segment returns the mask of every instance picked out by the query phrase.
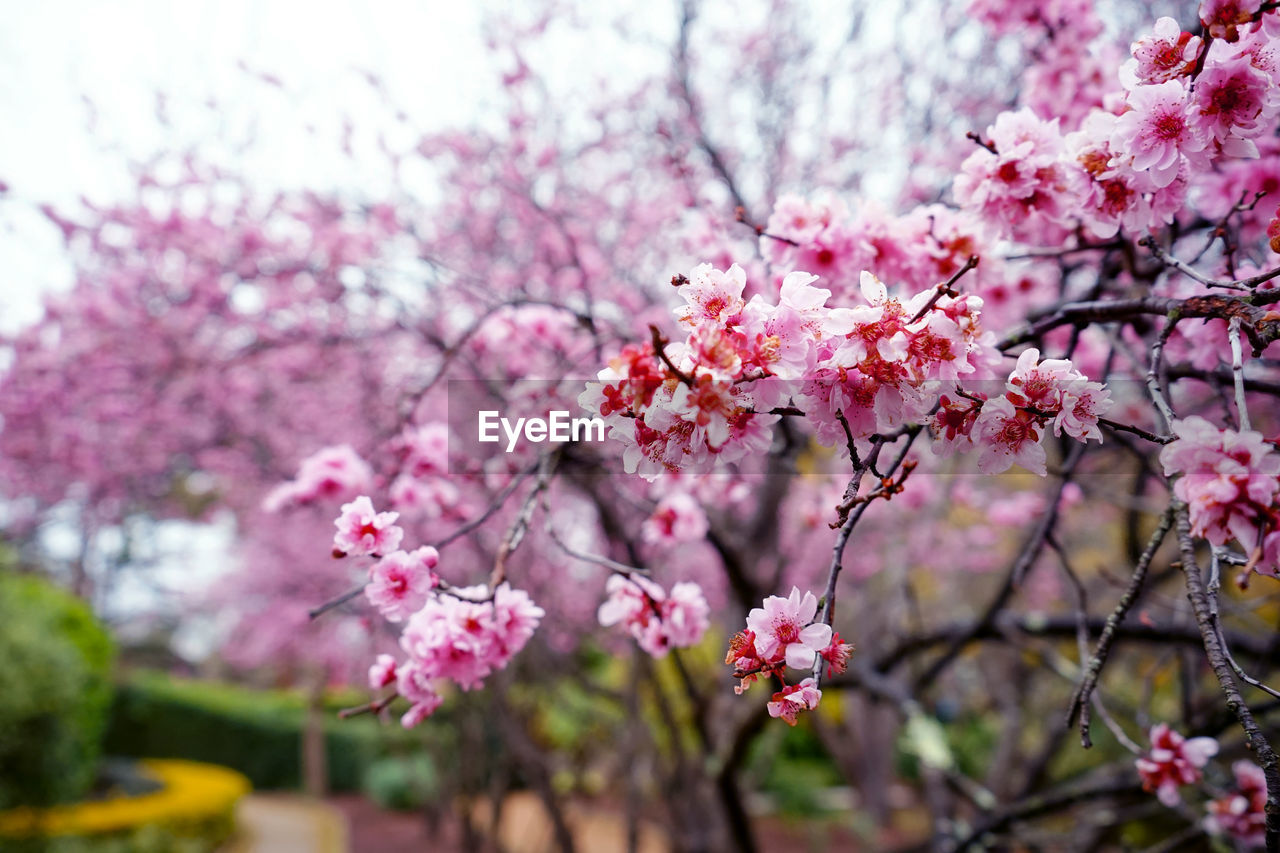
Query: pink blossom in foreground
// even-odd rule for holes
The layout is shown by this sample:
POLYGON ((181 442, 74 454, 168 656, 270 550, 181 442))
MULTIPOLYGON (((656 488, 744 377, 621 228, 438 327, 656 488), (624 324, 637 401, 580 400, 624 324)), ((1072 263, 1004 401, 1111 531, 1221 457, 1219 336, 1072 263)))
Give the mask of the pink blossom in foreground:
POLYGON ((784 719, 791 726, 796 725, 796 719, 799 712, 816 708, 822 695, 813 678, 809 677, 797 684, 784 687, 781 691, 774 693, 766 708, 771 717, 784 719))
POLYGON ((397 681, 397 663, 394 657, 388 654, 381 654, 375 659, 375 663, 370 666, 368 674, 368 682, 371 690, 378 690, 397 681))
POLYGON ((1172 428, 1177 438, 1162 450, 1159 457, 1166 476, 1182 475, 1174 485, 1174 494, 1188 504, 1193 534, 1206 539, 1214 545, 1222 545, 1234 537, 1249 553, 1259 545, 1259 527, 1275 525, 1274 503, 1280 490, 1280 456, 1257 431, 1240 432, 1219 428, 1203 418, 1195 416, 1174 422, 1172 428))
POLYGON ((1192 126, 1205 138, 1215 141, 1225 155, 1240 157, 1258 157, 1258 149, 1252 140, 1266 131, 1274 112, 1269 105, 1275 98, 1267 75, 1252 66, 1249 55, 1224 55, 1227 51, 1216 49, 1224 42, 1215 42, 1193 91, 1191 117, 1192 126))
POLYGON ((400 667, 396 681, 398 694, 410 702, 410 707, 401 717, 401 725, 407 729, 415 727, 427 719, 442 704, 443 699, 435 688, 431 673, 416 665, 411 663, 400 667))
POLYGON ((1211 833, 1227 835, 1246 846, 1260 847, 1265 844, 1265 810, 1267 795, 1265 774, 1262 769, 1250 761, 1237 761, 1232 766, 1237 789, 1208 803, 1209 816, 1205 819, 1205 828, 1211 833))
POLYGON ((430 591, 435 588, 439 580, 433 569, 438 563, 438 553, 434 547, 424 546, 412 552, 395 551, 383 557, 369 569, 369 584, 365 588, 365 596, 382 614, 389 622, 400 622, 422 607, 430 591))
POLYGON ((1178 803, 1180 786, 1197 782, 1202 778, 1201 770, 1218 750, 1218 741, 1209 737, 1185 738, 1166 724, 1160 723, 1150 729, 1151 750, 1135 762, 1145 791, 1155 792, 1164 805, 1172 807, 1178 803))
POLYGON ((513 589, 504 583, 495 590, 492 601, 478 600, 489 591, 483 586, 458 589, 455 594, 439 594, 428 597, 426 604, 409 618, 400 640, 401 647, 409 655, 414 671, 424 678, 450 680, 466 691, 478 687, 491 672, 504 667, 531 637, 545 612, 534 604, 525 591, 513 589))
POLYGON ((798 587, 794 587, 788 597, 770 596, 764 600, 763 607, 751 609, 747 617, 747 628, 755 635, 755 646, 766 661, 783 659, 788 666, 798 669, 813 668, 816 656, 831 642, 832 630, 829 625, 814 622, 817 610, 817 598, 807 590, 802 597, 798 587))
POLYGON ((979 450, 978 468, 985 474, 1001 473, 1016 464, 1029 471, 1043 476, 1046 471, 1046 453, 1041 441, 1044 431, 1038 426, 1036 417, 1024 409, 1017 409, 1005 396, 984 402, 973 429, 974 440, 979 450))
POLYGON ((335 556, 361 555, 370 554, 377 556, 392 552, 398 547, 403 536, 403 530, 394 524, 400 514, 394 512, 376 512, 369 497, 361 496, 342 506, 340 516, 334 523, 338 530, 333 539, 335 556))
POLYGON ((1178 79, 1159 84, 1138 86, 1130 92, 1128 100, 1129 111, 1122 114, 1116 123, 1111 142, 1113 150, 1128 157, 1133 169, 1147 176, 1152 190, 1166 187, 1176 179, 1184 156, 1191 157, 1200 163, 1206 144, 1205 138, 1191 123, 1188 102, 1188 87, 1178 79))

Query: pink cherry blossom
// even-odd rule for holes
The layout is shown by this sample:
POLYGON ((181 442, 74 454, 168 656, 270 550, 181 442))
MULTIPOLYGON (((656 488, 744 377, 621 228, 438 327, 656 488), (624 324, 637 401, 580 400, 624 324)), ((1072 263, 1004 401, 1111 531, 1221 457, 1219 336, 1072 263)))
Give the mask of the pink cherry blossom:
POLYGON ((1259 151, 1251 140, 1266 131, 1268 120, 1274 116, 1275 93, 1267 76, 1252 65, 1249 55, 1229 55, 1224 42, 1214 42, 1203 70, 1196 82, 1191 103, 1190 120, 1197 132, 1206 139, 1212 138, 1228 156, 1257 157, 1259 151))
POLYGON ((793 727, 796 723, 798 713, 816 708, 821 698, 822 693, 813 678, 809 677, 794 685, 787 686, 773 695, 767 706, 769 716, 776 718, 781 718, 793 727))
POLYGON ((1205 819, 1205 827, 1211 833, 1229 836, 1247 847, 1261 847, 1265 845, 1265 835, 1267 788, 1265 775, 1262 769, 1251 761, 1236 761, 1232 766, 1236 789, 1208 803, 1209 816, 1205 819))
POLYGON ((672 648, 688 647, 698 643, 709 624, 709 608, 700 587, 695 583, 681 582, 672 587, 670 595, 659 585, 644 576, 613 574, 606 583, 607 600, 598 608, 597 619, 605 628, 620 623, 635 638, 643 650, 654 657, 661 658, 672 648))
POLYGON ((1203 42, 1202 38, 1182 31, 1175 19, 1166 16, 1156 20, 1151 35, 1145 36, 1132 44, 1130 50, 1133 58, 1121 67, 1121 78, 1129 89, 1138 84, 1158 84, 1189 74, 1193 70, 1203 42))
POLYGON ((1206 539, 1215 545, 1222 545, 1234 537, 1249 552, 1259 545, 1259 527, 1275 525, 1273 504, 1280 492, 1280 456, 1258 432, 1221 429, 1198 415, 1174 422, 1172 428, 1177 438, 1161 450, 1160 457, 1166 476, 1181 475, 1174 485, 1174 494, 1188 505, 1193 534, 1206 539))
POLYGON ((1261 0, 1200 0, 1199 17, 1211 37, 1229 42, 1235 42, 1239 39, 1238 26, 1249 22, 1261 7, 1261 0))
POLYGON ((978 468, 985 474, 998 474, 1016 464, 1028 471, 1042 475, 1046 473, 1046 453, 1042 444, 1043 430, 1037 424, 1037 418, 1024 409, 1018 409, 1006 398, 1000 397, 984 403, 972 430, 973 439, 979 450, 978 468))
POLYGON ((390 654, 381 654, 375 659, 375 663, 370 666, 368 673, 368 682, 371 690, 378 690, 397 681, 397 660, 390 654))
POLYGON ((361 496, 341 507, 341 514, 334 523, 338 530, 334 537, 334 552, 339 555, 358 555, 371 554, 376 556, 394 551, 398 546, 403 536, 403 530, 394 524, 400 514, 394 512, 376 512, 369 496, 361 496))
POLYGON ((794 587, 788 597, 770 596, 764 600, 763 607, 752 609, 747 617, 747 628, 755 635, 755 645, 764 660, 784 659, 788 666, 798 669, 811 668, 818 653, 827 647, 831 640, 832 632, 831 626, 813 621, 817 611, 817 598, 807 590, 802 597, 798 587, 794 587))
POLYGON ((1111 142, 1112 149, 1128 160, 1134 170, 1147 176, 1151 190, 1166 187, 1176 179, 1184 157, 1191 157, 1200 162, 1206 145, 1206 138, 1192 122, 1188 101, 1188 89, 1184 81, 1170 80, 1160 84, 1138 86, 1130 91, 1127 102, 1129 110, 1121 115, 1116 123, 1111 142))
POLYGON ((369 569, 369 583, 365 589, 365 596, 382 614, 389 622, 401 622, 425 603, 427 596, 438 583, 438 578, 433 570, 438 562, 438 553, 434 547, 424 546, 412 552, 395 551, 382 557, 369 569))
POLYGON ((324 499, 339 499, 352 497, 368 490, 372 484, 373 474, 367 463, 347 444, 323 449, 301 461, 296 479, 279 485, 269 493, 263 502, 264 511, 273 512, 292 505, 303 505, 324 499))
POLYGON ((1209 737, 1185 738, 1166 724, 1160 723, 1150 729, 1151 750, 1135 762, 1145 790, 1156 793, 1160 801, 1166 806, 1173 807, 1179 802, 1179 787, 1201 780, 1201 770, 1218 750, 1218 741, 1209 737))
POLYGON ((677 492, 663 498, 642 526, 642 535, 647 543, 669 545, 699 540, 707 533, 708 525, 706 515, 701 506, 692 496, 684 492, 677 492))

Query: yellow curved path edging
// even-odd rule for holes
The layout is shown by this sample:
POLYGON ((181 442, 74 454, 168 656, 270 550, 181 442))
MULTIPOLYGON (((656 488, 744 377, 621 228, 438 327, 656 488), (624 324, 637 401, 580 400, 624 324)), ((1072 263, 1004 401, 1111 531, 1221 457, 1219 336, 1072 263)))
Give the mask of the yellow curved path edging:
POLYGON ((119 797, 51 807, 46 809, 21 808, 0 812, 0 836, 19 837, 35 835, 95 835, 129 830, 148 824, 183 824, 217 819, 229 815, 234 806, 251 788, 248 778, 233 770, 216 765, 172 759, 150 759, 139 762, 144 769, 163 783, 165 788, 153 793, 129 797, 119 797))

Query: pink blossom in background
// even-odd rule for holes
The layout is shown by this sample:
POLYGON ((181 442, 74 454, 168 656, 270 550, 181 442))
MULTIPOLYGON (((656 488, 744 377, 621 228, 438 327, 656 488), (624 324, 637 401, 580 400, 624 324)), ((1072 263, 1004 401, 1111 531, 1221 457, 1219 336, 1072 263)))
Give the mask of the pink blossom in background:
POLYGON ((1156 793, 1160 801, 1166 806, 1173 807, 1179 802, 1179 787, 1200 781, 1202 775, 1201 770, 1218 751, 1218 742, 1210 737, 1185 738, 1166 724, 1158 723, 1150 731, 1151 750, 1144 756, 1137 759, 1136 766, 1145 790, 1156 793))
POLYGON ((1265 843, 1265 833, 1267 789, 1265 774, 1261 768, 1249 761, 1236 761, 1232 766, 1236 789, 1208 803, 1209 814, 1205 821, 1205 827, 1210 833, 1226 835, 1247 846, 1262 847, 1265 843))
POLYGON ((355 556, 369 554, 376 556, 389 553, 398 547, 403 536, 403 530, 394 524, 400 514, 394 512, 376 512, 369 496, 360 496, 350 503, 343 505, 341 515, 333 522, 337 528, 333 543, 336 554, 355 556))
POLYGON ((709 607, 698 584, 687 582, 674 584, 669 595, 661 586, 642 576, 613 574, 606 583, 607 600, 599 606, 597 616, 599 623, 606 628, 619 623, 635 638, 643 650, 655 657, 664 657, 671 649, 695 645, 709 626, 709 607))
POLYGON ((1261 7, 1261 0, 1202 0, 1199 7, 1199 17, 1211 37, 1235 43, 1239 37, 1238 27, 1249 22, 1261 7))
POLYGON ((660 500, 652 515, 642 525, 642 534, 646 542, 653 544, 671 545, 698 540, 704 536, 708 528, 708 521, 700 504, 689 493, 677 492, 660 500))
POLYGON ((274 512, 291 505, 305 505, 321 499, 347 499, 369 490, 373 479, 372 472, 367 463, 347 444, 323 449, 301 461, 296 479, 279 485, 269 493, 263 502, 264 511, 274 512))
POLYGON ((1259 545, 1259 525, 1275 528, 1275 511, 1272 505, 1280 491, 1280 455, 1258 432, 1221 429, 1198 415, 1174 422, 1172 427, 1177 439, 1161 450, 1160 458, 1166 477, 1181 475, 1174 485, 1174 493, 1188 504, 1193 534, 1206 539, 1215 545, 1222 545, 1234 538, 1249 552, 1259 545))

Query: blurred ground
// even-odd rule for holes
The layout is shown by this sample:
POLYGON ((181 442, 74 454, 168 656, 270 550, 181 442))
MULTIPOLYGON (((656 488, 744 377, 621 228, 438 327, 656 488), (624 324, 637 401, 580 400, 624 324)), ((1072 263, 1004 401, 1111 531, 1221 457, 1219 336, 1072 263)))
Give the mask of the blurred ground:
MULTIPOLYGON (((421 814, 385 811, 364 797, 354 795, 336 796, 321 802, 298 795, 256 794, 247 797, 240 806, 241 837, 223 853, 440 853, 450 853, 461 849, 457 823, 445 819, 432 829, 421 814)), ((519 792, 507 798, 498 835, 503 849, 509 853, 550 853, 555 850, 552 828, 535 794, 519 792)), ((848 832, 817 829, 813 823, 769 820, 758 828, 761 848, 852 853, 862 849, 848 832)), ((622 853, 626 850, 623 818, 614 812, 578 806, 570 808, 569 817, 578 850, 588 853, 622 853)), ((666 853, 670 849, 659 827, 643 826, 639 853, 666 853)), ((487 814, 477 813, 478 823, 487 824, 487 814)))

